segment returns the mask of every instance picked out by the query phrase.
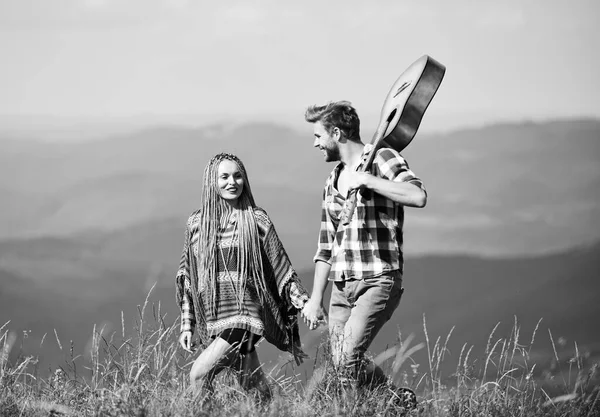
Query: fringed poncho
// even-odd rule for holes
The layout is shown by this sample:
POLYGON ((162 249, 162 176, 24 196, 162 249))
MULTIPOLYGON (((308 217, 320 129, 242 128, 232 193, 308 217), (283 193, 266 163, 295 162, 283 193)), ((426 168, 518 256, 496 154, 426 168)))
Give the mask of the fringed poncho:
POLYGON ((228 223, 219 235, 216 252, 217 272, 217 305, 213 306, 205 290, 206 283, 198 281, 198 239, 199 211, 194 212, 188 219, 183 250, 180 264, 176 277, 176 290, 177 300, 182 311, 182 330, 197 331, 203 345, 210 343, 210 338, 216 336, 226 329, 235 328, 244 329, 261 336, 281 350, 292 353, 298 363, 306 356, 301 348, 297 320, 297 312, 309 298, 306 290, 302 287, 271 221, 264 209, 254 208, 261 245, 261 253, 267 291, 263 298, 264 304, 260 303, 257 290, 249 279, 242 298, 236 291, 244 277, 239 276, 237 270, 238 235, 234 220, 228 223))

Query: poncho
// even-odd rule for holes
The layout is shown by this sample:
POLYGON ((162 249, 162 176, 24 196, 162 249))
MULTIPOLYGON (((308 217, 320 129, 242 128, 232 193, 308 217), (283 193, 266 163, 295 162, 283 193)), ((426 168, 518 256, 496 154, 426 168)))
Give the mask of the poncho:
POLYGON ((180 264, 176 277, 176 296, 182 311, 189 308, 193 321, 193 325, 203 345, 207 346, 213 337, 228 328, 241 328, 262 336, 269 342, 281 350, 292 353, 299 364, 306 356, 301 348, 297 319, 298 308, 308 299, 308 294, 299 281, 286 252, 267 213, 261 207, 254 210, 260 241, 264 276, 267 287, 267 293, 263 295, 263 304, 258 304, 258 295, 255 288, 247 282, 243 300, 239 300, 234 286, 241 280, 246 278, 237 276, 237 235, 231 223, 221 233, 216 253, 218 290, 217 310, 212 306, 204 288, 207 283, 199 282, 198 265, 198 237, 199 211, 194 212, 188 219, 183 250, 180 264))

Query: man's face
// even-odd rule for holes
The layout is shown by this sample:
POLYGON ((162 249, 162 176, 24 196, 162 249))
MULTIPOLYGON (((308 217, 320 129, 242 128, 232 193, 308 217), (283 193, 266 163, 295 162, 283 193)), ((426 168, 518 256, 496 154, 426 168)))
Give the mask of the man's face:
POLYGON ((326 130, 321 122, 318 121, 314 123, 313 130, 315 138, 313 146, 319 148, 323 152, 325 161, 327 162, 340 161, 340 155, 337 138, 339 139, 339 128, 333 128, 331 136, 326 130))

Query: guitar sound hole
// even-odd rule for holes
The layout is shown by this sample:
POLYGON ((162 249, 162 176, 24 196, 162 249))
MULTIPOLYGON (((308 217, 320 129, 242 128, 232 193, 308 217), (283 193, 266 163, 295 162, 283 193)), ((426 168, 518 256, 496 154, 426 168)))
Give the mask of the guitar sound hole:
POLYGON ((390 114, 387 119, 387 123, 390 123, 394 117, 397 111, 397 110, 395 107, 392 112, 390 114))

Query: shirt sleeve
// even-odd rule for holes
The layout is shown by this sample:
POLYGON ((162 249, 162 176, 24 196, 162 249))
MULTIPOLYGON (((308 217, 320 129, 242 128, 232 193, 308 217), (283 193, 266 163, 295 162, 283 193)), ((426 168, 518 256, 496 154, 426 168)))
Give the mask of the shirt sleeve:
POLYGON ((286 295, 290 304, 292 304, 297 310, 301 310, 309 299, 308 293, 299 281, 299 280, 296 276, 288 282, 286 290, 286 295))
POLYGON ((333 247, 337 225, 334 221, 329 212, 327 205, 328 190, 331 179, 331 176, 327 182, 323 191, 321 214, 321 221, 318 242, 318 246, 316 254, 313 259, 314 262, 321 261, 331 264, 332 249, 333 247))
POLYGON ((176 276, 177 294, 181 313, 180 317, 181 321, 180 328, 181 332, 186 331, 194 332, 195 320, 194 308, 190 292, 190 272, 189 251, 191 239, 190 232, 191 225, 190 220, 188 220, 185 231, 183 248, 179 267, 176 276))
POLYGON ((426 190, 422 180, 410 169, 406 160, 396 151, 390 148, 383 148, 378 151, 373 164, 373 173, 379 177, 398 182, 408 182, 417 186, 426 192, 426 190))
POLYGON ((182 298, 181 309, 181 320, 180 331, 182 332, 187 331, 194 332, 195 322, 195 316, 194 311, 193 304, 190 300, 190 295, 186 289, 182 298))
POLYGON ((190 221, 188 220, 185 231, 184 239, 184 243, 180 260, 179 266, 176 275, 177 280, 179 281, 181 277, 188 278, 189 280, 190 274, 189 249, 191 240, 190 221))

